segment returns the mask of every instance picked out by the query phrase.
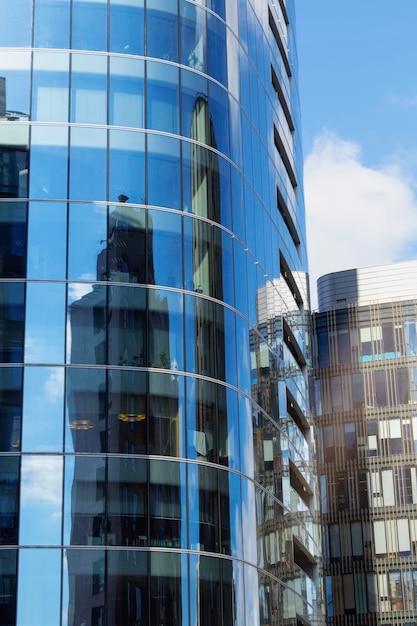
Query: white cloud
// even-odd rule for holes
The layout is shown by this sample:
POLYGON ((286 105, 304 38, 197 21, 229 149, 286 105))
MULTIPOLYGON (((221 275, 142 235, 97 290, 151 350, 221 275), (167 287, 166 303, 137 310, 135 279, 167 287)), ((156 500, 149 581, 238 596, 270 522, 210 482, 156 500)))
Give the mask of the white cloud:
POLYGON ((27 502, 32 501, 36 501, 39 507, 46 505, 54 507, 61 504, 62 496, 62 458, 45 456, 40 457, 30 456, 25 457, 22 464, 21 491, 22 498, 27 502))
POLYGON ((307 221, 307 236, 309 255, 312 301, 313 310, 316 306, 316 279, 323 274, 356 267, 388 263, 417 257, 417 201, 408 172, 394 159, 388 164, 378 168, 367 167, 361 161, 360 147, 355 143, 344 140, 332 133, 325 132, 315 140, 312 151, 305 160, 305 190, 307 221))

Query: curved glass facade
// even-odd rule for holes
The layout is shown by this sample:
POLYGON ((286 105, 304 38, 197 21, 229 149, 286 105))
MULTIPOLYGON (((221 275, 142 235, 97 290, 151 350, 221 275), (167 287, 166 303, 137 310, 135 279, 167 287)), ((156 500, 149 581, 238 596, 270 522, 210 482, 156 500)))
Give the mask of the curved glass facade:
POLYGON ((309 356, 305 237, 293 1, 275 3, 226 0, 0 0, 0 411, 0 622, 5 626, 97 626, 309 624, 321 624, 318 579, 320 559, 312 452, 314 448, 306 382, 309 356))

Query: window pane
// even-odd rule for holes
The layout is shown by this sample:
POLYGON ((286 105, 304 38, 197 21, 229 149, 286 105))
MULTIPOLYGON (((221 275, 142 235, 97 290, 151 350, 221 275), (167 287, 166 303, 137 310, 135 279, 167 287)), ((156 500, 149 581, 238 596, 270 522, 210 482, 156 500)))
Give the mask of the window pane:
POLYGON ((26 367, 24 378, 23 425, 22 438, 22 451, 39 452, 62 451, 63 443, 63 407, 64 385, 64 368, 26 367))
POLYGON ((18 608, 17 613, 17 625, 22 626, 32 626, 36 624, 60 624, 61 551, 56 549, 39 549, 35 550, 21 549, 19 557, 18 608))
POLYGON ((26 321, 25 344, 25 363, 55 364, 64 363, 65 313, 66 309, 65 284, 55 283, 28 283, 26 295, 26 321))
POLYGON ((29 211, 28 242, 28 267, 27 272, 28 278, 55 278, 66 279, 66 246, 62 243, 66 241, 67 223, 67 208, 65 204, 57 203, 31 203, 29 211))
POLYGON ((178 27, 177 4, 169 0, 147 0, 147 21, 146 25, 147 39, 147 55, 150 57, 156 57, 172 61, 178 61, 178 27))
POLYGON ((124 126, 140 128, 144 128, 144 64, 143 60, 138 59, 115 57, 110 57, 110 123, 117 126, 124 126))
POLYGON ((69 47, 69 24, 70 0, 36 0, 35 6, 34 29, 34 43, 35 47, 46 48, 64 49, 69 47))
POLYGON ((116 52, 143 55, 144 51, 144 35, 143 0, 110 0, 110 50, 116 52))

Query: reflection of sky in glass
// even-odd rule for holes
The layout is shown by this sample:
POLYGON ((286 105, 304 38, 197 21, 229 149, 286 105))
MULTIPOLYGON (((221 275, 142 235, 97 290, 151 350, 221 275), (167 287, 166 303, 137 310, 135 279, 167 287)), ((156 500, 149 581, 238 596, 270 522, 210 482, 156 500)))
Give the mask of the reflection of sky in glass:
POLYGON ((21 468, 20 534, 19 543, 26 545, 53 545, 60 544, 61 536, 62 477, 63 460, 59 457, 47 456, 23 456, 21 468))
POLYGON ((61 555, 60 550, 42 549, 38 550, 21 549, 19 559, 19 574, 18 593, 17 626, 33 626, 42 624, 52 626, 59 624, 60 597, 60 577, 61 555))
POLYGON ((62 450, 63 417, 63 402, 64 368, 40 368, 28 367, 25 371, 25 379, 23 405, 23 416, 22 451, 38 452, 57 451, 62 450))
POLYGON ((25 363, 63 363, 64 353, 65 297, 65 285, 54 283, 28 283, 26 297, 26 322, 25 345, 25 363))

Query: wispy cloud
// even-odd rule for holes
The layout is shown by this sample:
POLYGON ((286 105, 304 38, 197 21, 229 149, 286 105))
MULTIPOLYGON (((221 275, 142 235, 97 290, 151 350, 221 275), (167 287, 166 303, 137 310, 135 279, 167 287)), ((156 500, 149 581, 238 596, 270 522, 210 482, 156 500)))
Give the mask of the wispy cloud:
POLYGON ((396 94, 391 94, 389 97, 390 102, 394 105, 404 109, 410 109, 417 108, 417 94, 410 96, 403 96, 396 94))
POLYGON ((305 190, 307 213, 307 228, 313 308, 317 305, 315 295, 317 278, 326 273, 362 266, 386 263, 415 258, 417 254, 417 201, 414 191, 414 185, 407 171, 395 159, 381 167, 367 167, 362 163, 360 147, 356 143, 344 140, 332 133, 325 132, 315 139, 312 151, 305 160, 305 190))

